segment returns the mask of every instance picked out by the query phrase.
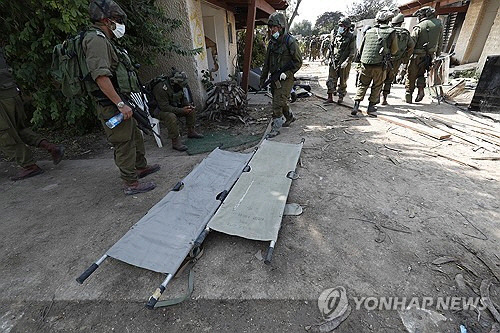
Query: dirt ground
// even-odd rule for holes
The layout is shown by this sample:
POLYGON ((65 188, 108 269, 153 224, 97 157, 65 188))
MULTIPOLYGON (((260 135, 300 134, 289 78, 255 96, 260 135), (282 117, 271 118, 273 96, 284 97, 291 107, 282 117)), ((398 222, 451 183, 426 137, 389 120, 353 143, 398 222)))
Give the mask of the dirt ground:
MULTIPOLYGON (((164 148, 156 148, 151 138, 147 140, 148 160, 162 165, 162 170, 150 177, 159 187, 150 193, 126 197, 122 193, 112 154, 103 137, 95 134, 104 149, 80 147, 81 151, 98 150, 87 157, 74 156, 55 167, 47 160, 39 162, 46 172, 41 176, 15 183, 7 179, 16 169, 11 163, 0 162, 1 257, 0 262, 0 331, 8 332, 305 332, 305 328, 323 320, 317 304, 318 297, 324 289, 342 286, 346 289, 350 304, 354 307, 353 297, 418 297, 477 296, 482 281, 500 276, 499 161, 472 159, 495 155, 457 138, 440 141, 377 118, 351 118, 347 107, 335 105, 323 106, 321 98, 309 97, 293 103, 292 109, 298 120, 276 137, 277 141, 297 143, 304 137, 305 141, 297 171, 301 177, 293 182, 288 202, 299 203, 304 209, 303 215, 284 218, 271 265, 267 266, 258 258, 268 244, 212 232, 204 242, 204 254, 194 267, 195 287, 191 299, 177 306, 150 311, 143 304, 165 276, 109 259, 81 286, 74 279, 110 247, 207 154, 191 156, 164 148), (436 265, 431 263, 442 256, 454 257, 447 263, 436 265), (475 169, 439 155, 475 165, 475 169), (457 283, 457 274, 462 274, 466 285, 457 283)), ((404 311, 354 309, 335 332, 407 332, 403 323, 404 311)), ((378 113, 402 117, 412 115, 408 110, 443 116, 457 122, 469 121, 472 116, 446 104, 439 105, 427 96, 422 103, 410 105, 402 102, 404 87, 396 85, 387 107, 380 107, 378 113)), ((473 333, 490 332, 494 319, 488 310, 462 310, 458 311, 437 311, 446 318, 423 332, 460 332, 460 324, 473 333)), ((183 295, 188 278, 185 273, 170 284, 162 299, 183 295)), ((305 64, 300 74, 318 76, 323 89, 327 68, 315 62, 305 64)), ((490 289, 492 302, 500 305, 500 287, 498 281, 490 289)), ((251 105, 261 117, 270 117, 269 105, 251 105)), ((486 126, 499 130, 500 124, 484 118, 474 117, 486 126)), ((262 95, 252 96, 252 103, 269 103, 262 95)), ((347 94, 354 95, 354 77, 352 73, 347 94)))

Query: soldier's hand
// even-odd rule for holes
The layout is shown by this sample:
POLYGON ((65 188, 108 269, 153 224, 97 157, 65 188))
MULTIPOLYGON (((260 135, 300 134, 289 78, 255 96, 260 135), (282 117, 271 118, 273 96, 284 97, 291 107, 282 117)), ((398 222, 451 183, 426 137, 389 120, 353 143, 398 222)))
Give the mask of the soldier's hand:
POLYGON ((287 76, 285 73, 281 73, 280 75, 280 79, 281 81, 286 80, 287 76))
POLYGON ((119 107, 119 111, 123 114, 124 118, 124 120, 128 120, 129 119, 133 116, 133 112, 130 106, 126 105, 120 108, 119 107))
POLYGON ((191 113, 192 112, 194 112, 195 108, 193 106, 189 105, 188 106, 184 106, 183 109, 185 114, 187 115, 191 113))

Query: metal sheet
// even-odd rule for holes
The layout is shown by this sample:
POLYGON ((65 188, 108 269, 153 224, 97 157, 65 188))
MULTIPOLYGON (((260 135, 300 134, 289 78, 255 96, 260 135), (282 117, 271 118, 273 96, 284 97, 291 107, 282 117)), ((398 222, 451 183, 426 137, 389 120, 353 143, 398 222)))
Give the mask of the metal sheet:
POLYGON ((289 144, 265 140, 261 145, 250 162, 250 171, 242 174, 221 206, 209 223, 209 228, 217 231, 250 239, 265 241, 277 240, 284 209, 292 180, 286 177, 288 173, 295 170, 301 152, 302 144, 289 144))
POLYGON ((159 202, 140 220, 115 244, 107 251, 107 255, 135 266, 162 273, 175 273, 182 263, 196 239, 220 205, 220 201, 216 199, 217 194, 232 187, 253 154, 243 154, 216 149, 206 158, 183 180, 184 186, 180 191, 171 191, 159 202))

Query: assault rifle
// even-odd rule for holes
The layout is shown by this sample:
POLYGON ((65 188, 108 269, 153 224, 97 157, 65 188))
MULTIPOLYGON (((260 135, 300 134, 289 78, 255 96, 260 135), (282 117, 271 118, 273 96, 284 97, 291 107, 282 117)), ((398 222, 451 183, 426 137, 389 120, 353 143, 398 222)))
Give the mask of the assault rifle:
POLYGON ((126 104, 130 106, 133 112, 133 117, 137 122, 138 128, 148 135, 153 135, 163 144, 161 137, 153 128, 153 126, 150 121, 148 112, 139 106, 133 98, 121 94, 122 99, 126 102, 126 104))
POLYGON ((266 80, 261 88, 265 87, 271 83, 276 81, 276 84, 277 88, 281 88, 281 84, 279 83, 280 77, 281 74, 293 69, 293 62, 289 61, 287 64, 278 70, 270 74, 272 75, 266 80))

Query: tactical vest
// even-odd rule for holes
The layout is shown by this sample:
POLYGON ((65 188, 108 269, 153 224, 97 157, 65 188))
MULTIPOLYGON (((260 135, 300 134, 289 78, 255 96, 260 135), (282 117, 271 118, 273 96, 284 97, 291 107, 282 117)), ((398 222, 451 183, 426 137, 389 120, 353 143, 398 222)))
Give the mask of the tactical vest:
POLYGON ((297 41, 289 34, 285 34, 280 40, 273 40, 269 41, 268 50, 268 61, 269 69, 270 73, 276 72, 286 65, 288 62, 292 61, 292 55, 290 51, 290 47, 292 43, 297 41))
POLYGON ((350 53, 350 51, 349 47, 351 43, 355 37, 351 32, 348 32, 344 35, 336 35, 335 38, 333 46, 333 53, 334 59, 333 59, 337 65, 341 63, 347 59, 350 53))
POLYGON ((0 90, 6 90, 11 89, 16 87, 16 84, 14 78, 12 74, 12 70, 8 65, 5 59, 2 48, 0 48, 0 90))
POLYGON ((389 46, 389 37, 394 30, 393 28, 386 25, 381 25, 379 26, 375 26, 367 31, 365 37, 361 58, 361 62, 365 64, 374 65, 381 64, 383 63, 384 55, 391 52, 389 46))
POLYGON ((410 38, 410 34, 408 30, 404 28, 400 27, 396 27, 393 29, 395 29, 397 37, 398 45, 398 52, 393 56, 394 60, 398 60, 402 58, 405 53, 407 49, 410 38))
POLYGON ((112 81, 115 81, 118 92, 125 93, 140 92, 140 85, 138 77, 134 67, 130 58, 126 50, 122 48, 115 45, 112 41, 111 44, 118 57, 119 61, 114 74, 112 81))
POLYGON ((421 22, 416 26, 420 29, 420 31, 416 40, 415 50, 414 53, 417 54, 432 54, 436 52, 438 47, 439 38, 443 31, 442 21, 436 18, 428 19, 421 22))

